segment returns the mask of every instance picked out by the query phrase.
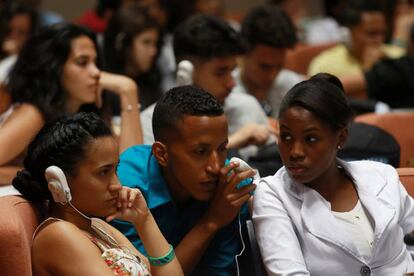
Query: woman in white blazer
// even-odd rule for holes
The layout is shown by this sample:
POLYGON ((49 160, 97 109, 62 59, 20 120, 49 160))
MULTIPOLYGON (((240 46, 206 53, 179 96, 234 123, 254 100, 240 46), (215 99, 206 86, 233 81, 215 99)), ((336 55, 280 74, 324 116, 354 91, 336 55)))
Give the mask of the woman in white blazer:
POLYGON ((283 100, 279 115, 280 133, 279 147, 284 166, 275 175, 262 179, 255 192, 253 207, 253 218, 257 239, 268 275, 377 275, 392 276, 414 271, 414 263, 409 250, 403 242, 404 234, 414 231, 414 202, 399 181, 398 175, 395 169, 385 164, 369 161, 345 162, 336 158, 336 152, 344 143, 347 136, 347 125, 353 115, 346 100, 341 83, 336 77, 328 74, 318 74, 306 81, 300 83, 291 89, 283 100))

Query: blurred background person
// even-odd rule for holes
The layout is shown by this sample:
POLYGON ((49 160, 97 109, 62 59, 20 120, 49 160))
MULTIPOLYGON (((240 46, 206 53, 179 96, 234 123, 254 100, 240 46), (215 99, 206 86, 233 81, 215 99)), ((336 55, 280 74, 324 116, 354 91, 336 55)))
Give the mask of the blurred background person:
POLYGON ((339 76, 347 74, 357 73, 368 70, 379 60, 384 57, 399 58, 405 53, 402 48, 392 45, 386 45, 385 41, 387 29, 386 18, 383 7, 379 2, 372 0, 351 0, 342 14, 342 23, 350 29, 350 38, 347 43, 341 44, 324 51, 313 59, 309 67, 308 72, 310 76, 320 72, 327 72, 339 76))
POLYGON ((9 72, 16 61, 18 54, 26 41, 33 34, 37 28, 38 20, 36 11, 29 5, 23 2, 17 1, 7 1, 1 6, 0 13, 0 123, 5 117, 4 112, 10 107, 10 99, 9 94, 5 92, 5 86, 9 72))
POLYGON ((140 90, 140 100, 141 110, 145 108, 158 100, 161 95, 161 74, 156 64, 156 60, 159 51, 158 46, 160 34, 160 27, 158 21, 154 17, 150 15, 148 10, 134 3, 121 7, 110 20, 104 35, 104 46, 105 68, 109 71, 114 73, 126 75, 135 80, 140 90))
POLYGON ((98 0, 95 5, 95 7, 84 12, 80 17, 74 21, 79 24, 87 27, 95 32, 99 34, 104 32, 110 19, 116 11, 121 5, 121 0, 98 0))
POLYGON ((295 28, 292 22, 285 12, 276 6, 266 5, 262 5, 251 10, 244 19, 242 23, 241 35, 245 42, 247 51, 240 59, 239 66, 233 73, 237 85, 233 88, 232 93, 247 93, 253 95, 261 104, 267 116, 277 118, 280 104, 283 97, 291 87, 302 80, 302 76, 290 70, 284 69, 285 58, 288 50, 294 47, 297 41, 295 28))
POLYGON ((0 186, 10 184, 12 179, 20 168, 27 146, 44 124, 66 114, 72 114, 82 111, 93 111, 101 114, 103 118, 110 120, 110 114, 99 108, 102 104, 101 91, 105 89, 112 91, 121 97, 121 131, 119 137, 120 152, 132 145, 142 143, 142 137, 140 123, 140 114, 136 104, 138 95, 136 83, 128 77, 101 72, 98 66, 98 51, 94 34, 89 30, 83 27, 71 24, 59 24, 44 28, 31 37, 23 47, 16 63, 11 72, 7 90, 11 96, 12 102, 7 115, 0 128, 0 186))

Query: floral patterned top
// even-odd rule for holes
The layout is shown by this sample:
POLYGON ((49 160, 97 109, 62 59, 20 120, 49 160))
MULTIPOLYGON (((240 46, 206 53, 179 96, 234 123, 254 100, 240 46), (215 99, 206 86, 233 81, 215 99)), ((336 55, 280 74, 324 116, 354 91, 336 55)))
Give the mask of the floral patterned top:
POLYGON ((116 276, 149 276, 151 275, 146 265, 139 257, 134 255, 126 250, 116 247, 112 248, 101 242, 93 236, 90 236, 91 241, 97 245, 101 249, 102 253, 102 257, 108 266, 109 266, 116 276))
MULTIPOLYGON (((110 243, 105 243, 101 241, 91 234, 87 234, 89 238, 102 252, 102 258, 110 268, 116 276, 152 276, 148 269, 145 263, 137 256, 130 252, 127 248, 123 249, 118 245, 110 245, 110 243)), ((60 221, 60 219, 50 217, 41 223, 34 232, 33 239, 40 229, 51 223, 56 221, 60 221)))

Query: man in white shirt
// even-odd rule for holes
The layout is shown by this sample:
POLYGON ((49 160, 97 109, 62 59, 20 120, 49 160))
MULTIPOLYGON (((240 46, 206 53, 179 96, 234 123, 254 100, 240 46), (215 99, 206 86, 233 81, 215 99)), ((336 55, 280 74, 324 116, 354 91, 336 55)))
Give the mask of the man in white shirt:
MULTIPOLYGON (((240 149, 250 145, 260 145, 272 140, 272 131, 266 116, 257 100, 251 95, 229 95, 235 83, 231 73, 236 66, 236 57, 244 52, 239 34, 224 21, 207 15, 196 15, 183 22, 176 30, 174 34, 174 52, 177 63, 186 60, 190 65, 191 76, 188 76, 188 81, 212 94, 223 106, 229 125, 229 141, 228 148, 240 149)), ((144 143, 148 144, 154 142, 152 130, 152 116, 154 104, 141 113, 141 118, 144 136, 144 143)), ((255 154, 253 150, 244 157, 255 154)))
POLYGON ((247 45, 247 53, 242 57, 241 62, 240 70, 235 70, 234 75, 237 85, 232 89, 232 94, 237 93, 251 94, 258 99, 267 115, 277 118, 280 104, 283 97, 290 88, 297 83, 303 80, 303 76, 289 70, 283 69, 286 54, 289 48, 293 47, 297 41, 295 28, 289 17, 280 9, 274 6, 267 5, 263 5, 252 10, 243 21, 241 33, 247 45))

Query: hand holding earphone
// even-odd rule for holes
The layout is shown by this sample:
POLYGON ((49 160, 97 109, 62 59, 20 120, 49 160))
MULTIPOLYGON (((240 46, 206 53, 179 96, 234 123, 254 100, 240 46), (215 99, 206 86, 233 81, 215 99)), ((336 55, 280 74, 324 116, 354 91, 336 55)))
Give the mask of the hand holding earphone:
POLYGON ((249 170, 253 170, 255 171, 255 175, 253 177, 253 181, 258 180, 260 177, 259 172, 251 167, 250 166, 248 163, 241 159, 236 157, 232 157, 230 160, 230 164, 232 162, 238 163, 240 165, 234 169, 234 171, 239 172, 249 170))
POLYGON ((242 187, 237 187, 243 180, 254 177, 255 171, 250 169, 237 172, 234 170, 240 166, 240 162, 236 161, 237 162, 231 162, 220 170, 220 174, 217 187, 214 195, 210 202, 208 211, 203 219, 209 226, 216 226, 216 229, 219 229, 230 223, 237 215, 244 203, 248 201, 251 196, 251 192, 255 189, 256 185, 249 183, 242 187))
POLYGON ((119 219, 139 224, 144 221, 150 214, 150 212, 144 197, 139 189, 134 189, 124 186, 119 193, 117 201, 117 211, 113 214, 109 215, 106 219, 107 223, 114 219, 119 219))

